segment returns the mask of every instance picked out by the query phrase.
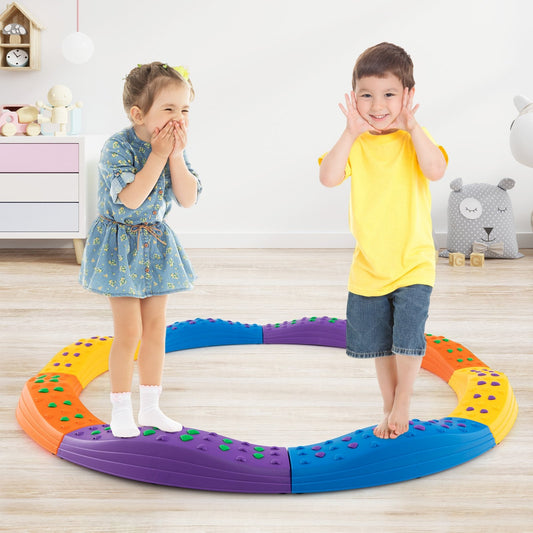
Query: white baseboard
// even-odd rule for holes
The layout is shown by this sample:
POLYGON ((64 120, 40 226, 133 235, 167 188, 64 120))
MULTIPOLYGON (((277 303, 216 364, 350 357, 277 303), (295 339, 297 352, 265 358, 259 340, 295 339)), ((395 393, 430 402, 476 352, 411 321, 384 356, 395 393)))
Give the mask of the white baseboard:
MULTIPOLYGON (((178 235, 184 248, 331 248, 353 248, 355 243, 353 236, 349 233, 186 233, 178 235)), ((0 249, 19 248, 73 248, 72 240, 66 239, 39 240, 35 239, 19 240, 10 239, 0 240, 0 249)), ((533 249, 533 232, 517 233, 518 248, 527 249, 533 249)), ((436 233, 435 238, 437 248, 446 248, 447 233, 436 233)))
POLYGON ((191 233, 187 234, 180 234, 179 238, 185 248, 353 248, 355 243, 353 236, 349 233, 231 233, 208 234, 191 233))

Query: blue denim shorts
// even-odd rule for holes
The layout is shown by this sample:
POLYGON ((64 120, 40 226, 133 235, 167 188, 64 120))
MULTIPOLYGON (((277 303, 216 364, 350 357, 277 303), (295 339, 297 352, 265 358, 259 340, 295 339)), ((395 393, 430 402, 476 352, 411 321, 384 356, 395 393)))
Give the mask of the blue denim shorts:
POLYGON ((347 346, 346 351, 349 356, 360 358, 373 358, 396 354, 401 355, 424 356, 426 348, 425 331, 425 324, 427 319, 432 287, 418 284, 400 288, 389 294, 375 297, 367 297, 349 293, 347 305, 347 331, 346 336, 347 346))

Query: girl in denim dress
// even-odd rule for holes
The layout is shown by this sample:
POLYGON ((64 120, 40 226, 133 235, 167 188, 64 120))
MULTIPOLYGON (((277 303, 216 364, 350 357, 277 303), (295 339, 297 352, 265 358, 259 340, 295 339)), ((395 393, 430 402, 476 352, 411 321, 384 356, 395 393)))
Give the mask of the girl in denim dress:
POLYGON ((80 282, 86 289, 109 297, 114 323, 114 337, 109 360, 112 410, 110 428, 116 437, 133 437, 141 434, 133 416, 131 395, 134 355, 140 342, 138 357, 140 389, 140 407, 138 421, 141 426, 153 426, 168 432, 180 432, 183 426, 162 413, 159 407, 165 345, 166 318, 165 314, 168 294, 191 289, 195 276, 190 263, 175 234, 165 221, 173 200, 183 207, 193 207, 201 191, 201 183, 189 163, 184 151, 187 142, 188 112, 194 93, 188 74, 182 67, 173 68, 163 63, 156 62, 135 67, 126 78, 123 97, 125 109, 133 125, 112 136, 104 145, 99 166, 98 201, 99 214, 88 234, 80 274, 80 282))

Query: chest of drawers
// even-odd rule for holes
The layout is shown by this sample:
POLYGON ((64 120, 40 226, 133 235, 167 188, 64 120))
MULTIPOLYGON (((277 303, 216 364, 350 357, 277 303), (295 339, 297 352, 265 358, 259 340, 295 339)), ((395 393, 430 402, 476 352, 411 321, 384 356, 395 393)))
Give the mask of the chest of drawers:
POLYGON ((86 186, 84 171, 84 139, 80 137, 51 137, 45 136, 35 137, 15 136, 13 137, 0 137, 0 238, 11 239, 53 239, 64 238, 73 239, 78 264, 83 250, 83 240, 86 236, 86 186))

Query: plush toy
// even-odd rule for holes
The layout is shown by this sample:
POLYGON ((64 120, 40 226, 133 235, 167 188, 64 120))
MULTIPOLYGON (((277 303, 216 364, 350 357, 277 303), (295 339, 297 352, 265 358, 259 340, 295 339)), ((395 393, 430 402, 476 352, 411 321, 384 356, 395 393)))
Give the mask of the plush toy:
POLYGON ((497 186, 483 183, 464 185, 461 178, 457 178, 450 183, 451 191, 448 204, 448 224, 447 249, 439 254, 443 257, 448 257, 449 253, 462 253, 468 258, 471 253, 483 253, 486 258, 519 258, 524 256, 519 253, 514 224, 511 199, 506 191, 515 186, 515 180, 508 178, 502 179, 497 186))
POLYGON ((518 162, 533 168, 533 150, 532 146, 533 132, 533 103, 527 98, 518 94, 514 99, 515 106, 519 112, 518 117, 513 122, 511 126, 510 137, 510 143, 511 151, 514 157, 518 162))

